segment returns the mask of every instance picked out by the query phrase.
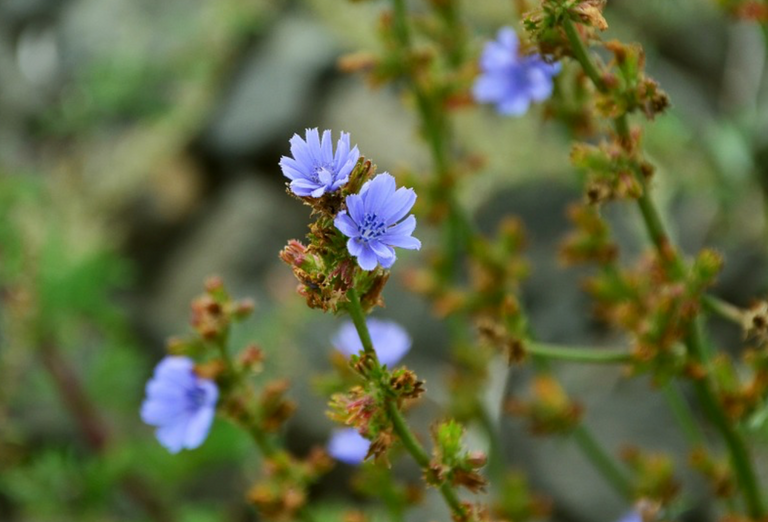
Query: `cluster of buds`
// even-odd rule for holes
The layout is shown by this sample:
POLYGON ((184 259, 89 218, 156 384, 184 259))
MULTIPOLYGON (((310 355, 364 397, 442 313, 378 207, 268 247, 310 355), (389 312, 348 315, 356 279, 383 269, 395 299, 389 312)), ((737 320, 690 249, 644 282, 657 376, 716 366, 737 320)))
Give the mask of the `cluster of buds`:
POLYGON ((674 476, 674 464, 671 458, 665 455, 657 453, 645 453, 636 448, 629 447, 622 450, 622 457, 634 475, 635 497, 649 500, 662 505, 668 505, 677 495, 681 486, 674 476))
POLYGON ((568 209, 568 215, 575 228, 565 239, 560 250, 560 258, 566 265, 573 265, 583 263, 595 263, 601 266, 609 265, 616 261, 618 254, 618 247, 611 239, 610 230, 606 222, 601 217, 597 208, 592 206, 574 205, 568 209))
POLYGON ((387 408, 389 403, 393 403, 399 409, 404 401, 418 398, 424 391, 424 385, 411 370, 403 367, 390 371, 379 365, 377 361, 366 353, 350 357, 350 365, 355 372, 364 379, 363 383, 355 386, 344 392, 333 394, 329 404, 330 410, 328 414, 331 419, 352 427, 371 442, 366 459, 370 457, 377 459, 386 460, 387 452, 395 440, 387 408))
POLYGON ((646 256, 635 270, 608 269, 588 282, 587 288, 598 301, 598 316, 628 331, 633 335, 634 345, 635 371, 652 370, 656 378, 664 379, 683 371, 696 378, 701 377, 703 370, 698 364, 688 360, 684 351, 678 350, 680 340, 687 334, 688 326, 699 310, 701 295, 713 282, 722 265, 722 259, 716 252, 702 251, 682 280, 678 281, 671 278, 666 267, 667 263, 654 254, 646 256))
POLYGON ((247 318, 253 312, 254 304, 252 300, 233 300, 225 288, 222 280, 218 277, 210 277, 205 284, 205 293, 192 301, 191 325, 203 341, 213 341, 223 338, 228 331, 231 324, 247 318))
POLYGON ((538 45, 542 55, 559 59, 565 56, 572 56, 572 52, 567 35, 563 28, 563 21, 567 19, 576 22, 581 25, 583 37, 589 40, 599 40, 599 32, 607 29, 608 25, 602 13, 606 0, 543 0, 540 6, 525 15, 523 21, 525 30, 538 45))
POLYGON ((516 298, 508 296, 505 311, 499 321, 489 318, 481 319, 478 323, 478 330, 482 343, 499 348, 510 365, 522 362, 527 356, 524 338, 525 332, 525 321, 522 315, 516 312, 519 308, 516 298))
POLYGON ((670 101, 665 92, 661 90, 657 82, 644 74, 645 56, 642 47, 638 44, 626 44, 614 40, 604 43, 606 49, 613 54, 613 59, 608 65, 608 72, 604 74, 603 79, 606 91, 598 97, 596 107, 602 116, 606 118, 615 118, 631 112, 640 111, 650 120, 654 119, 657 114, 662 114, 670 105, 670 101))
POLYGON ((604 141, 598 146, 581 143, 574 144, 571 153, 571 161, 578 170, 584 173, 586 177, 584 185, 587 202, 592 205, 619 199, 636 199, 643 195, 643 188, 652 175, 654 170, 651 164, 642 158, 639 147, 639 134, 636 130, 632 135, 630 146, 621 143, 615 138, 609 141, 604 141))
POLYGON ((768 302, 764 301, 758 301, 751 306, 743 315, 742 326, 745 332, 745 336, 749 339, 754 339, 763 344, 768 338, 768 302))
POLYGON ((463 439, 464 427, 452 419, 441 423, 434 427, 432 434, 434 443, 433 456, 428 469, 425 473, 427 483, 436 486, 447 483, 457 487, 463 487, 473 492, 484 491, 488 481, 477 471, 487 463, 487 456, 480 452, 469 452, 464 449, 463 439))
POLYGON ((768 389, 768 355, 761 351, 749 351, 744 352, 744 366, 737 371, 729 357, 724 354, 719 355, 712 362, 710 371, 718 384, 718 393, 721 405, 727 416, 734 421, 740 421, 746 419, 762 406, 768 389))
POLYGON ((539 435, 550 434, 568 434, 580 424, 583 410, 582 406, 572 401, 568 396, 565 391, 555 379, 549 376, 537 376, 532 383, 532 390, 533 396, 527 401, 521 401, 515 398, 508 399, 505 408, 508 414, 522 417, 528 420, 530 432, 539 435))
POLYGON ((444 258, 433 259, 432 270, 413 270, 406 276, 406 285, 413 291, 427 296, 434 304, 434 310, 441 317, 459 313, 467 314, 477 317, 498 317, 509 308, 508 301, 510 295, 516 293, 521 280, 529 275, 529 266, 521 255, 526 243, 524 230, 521 221, 516 218, 507 218, 500 222, 496 236, 493 240, 479 236, 473 237, 468 246, 469 285, 462 287, 448 285, 439 276, 444 258))
POLYGON ((763 0, 718 0, 718 3, 728 12, 733 16, 742 20, 753 21, 762 24, 768 23, 768 4, 763 0))
POLYGON ((310 231, 307 236, 308 245, 296 240, 290 240, 285 248, 279 254, 280 259, 290 266, 299 282, 298 293, 303 296, 310 307, 335 312, 344 307, 348 290, 354 287, 361 293, 361 301, 365 310, 382 305, 381 292, 389 276, 389 271, 379 266, 375 270, 367 271, 359 269, 354 259, 350 257, 346 247, 347 239, 334 225, 334 217, 343 209, 346 196, 359 192, 363 184, 375 175, 375 166, 361 157, 350 174, 349 182, 337 191, 329 192, 318 198, 293 196, 299 199, 312 208, 312 216, 316 218, 310 225, 310 231))
POLYGON ((689 462, 692 467, 703 475, 709 480, 713 493, 720 498, 728 498, 732 497, 736 490, 736 483, 730 466, 726 458, 716 459, 708 452, 704 448, 698 447, 691 451, 689 458, 689 462))
POLYGON ((329 471, 334 463, 322 449, 314 448, 305 460, 297 460, 289 454, 281 451, 266 459, 264 466, 264 478, 255 483, 247 494, 248 500, 254 504, 262 515, 271 520, 292 520, 305 505, 308 497, 307 488, 321 476, 329 471))

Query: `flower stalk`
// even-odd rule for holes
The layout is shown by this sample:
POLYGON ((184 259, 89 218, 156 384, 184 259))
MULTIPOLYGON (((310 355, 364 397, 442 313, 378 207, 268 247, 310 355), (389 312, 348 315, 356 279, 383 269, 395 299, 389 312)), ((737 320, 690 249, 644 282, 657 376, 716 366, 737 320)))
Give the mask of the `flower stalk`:
MULTIPOLYGON (((693 380, 697 395, 709 419, 717 429, 725 442, 729 452, 731 464, 736 475, 750 516, 760 520, 767 513, 745 441, 736 428, 731 425, 718 400, 711 374, 707 373, 703 378, 693 380)), ((670 240, 655 204, 650 196, 647 181, 637 201, 648 236, 673 279, 682 280, 686 273, 686 265, 670 240)), ((586 49, 572 21, 566 17, 562 22, 574 55, 581 65, 584 71, 599 91, 605 91, 605 85, 586 49)), ((685 343, 688 353, 692 360, 703 365, 706 370, 709 357, 703 335, 700 318, 695 318, 691 323, 685 338, 685 343)), ((626 112, 614 120, 614 126, 622 144, 631 143, 631 139, 626 112)), ((716 307, 729 316, 733 316, 733 311, 722 307, 716 307)))
POLYGON ((595 364, 615 364, 630 363, 632 360, 632 355, 628 352, 618 349, 597 349, 571 346, 555 345, 537 342, 528 342, 525 347, 526 351, 532 355, 546 359, 595 364))
MULTIPOLYGON (((386 412, 394 430, 402 444, 414 460, 424 472, 428 473, 430 466, 430 456, 418 441, 408 425, 399 408, 396 400, 390 397, 386 401, 386 412)), ((350 289, 348 293, 349 303, 347 308, 355 326, 366 354, 371 356, 378 366, 378 363, 359 297, 355 289, 350 289)), ((466 516, 466 509, 462 504, 456 492, 448 482, 444 482, 439 485, 439 490, 449 508, 457 520, 464 520, 466 516)))

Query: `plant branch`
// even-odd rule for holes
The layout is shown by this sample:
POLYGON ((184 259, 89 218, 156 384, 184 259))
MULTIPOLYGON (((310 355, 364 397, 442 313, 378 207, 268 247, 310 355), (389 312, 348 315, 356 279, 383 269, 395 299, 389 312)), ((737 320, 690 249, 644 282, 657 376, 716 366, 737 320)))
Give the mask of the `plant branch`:
MULTIPOLYGON (((694 379, 693 383, 699 399, 710 420, 719 431, 728 448, 732 465, 742 491, 750 516, 759 519, 764 517, 766 513, 756 476, 745 442, 738 432, 730 423, 719 402, 711 376, 708 375, 701 379, 694 379)), ((646 185, 642 194, 637 200, 648 235, 670 275, 677 280, 682 280, 686 273, 686 267, 676 248, 672 244, 646 185)), ((571 20, 566 18, 563 24, 575 56, 598 90, 604 91, 605 87, 576 30, 571 20)), ((692 321, 685 339, 685 343, 689 356, 706 367, 709 356, 703 336, 700 317, 692 321)), ((626 114, 614 120, 616 131, 622 143, 629 143, 629 128, 626 114)), ((731 315, 733 311, 720 308, 720 312, 724 311, 731 315)))
MULTIPOLYGON (((404 447, 426 474, 429 470, 430 464, 430 457, 411 431, 396 402, 393 398, 387 398, 385 402, 388 416, 396 433, 404 447)), ((370 335, 356 290, 350 289, 348 294, 350 298, 348 310, 366 352, 370 349, 375 356, 370 339, 370 335)), ((443 482, 439 487, 440 492, 451 511, 459 519, 464 519, 466 511, 457 494, 449 483, 443 482)), ((378 360, 374 359, 377 365, 378 360)))
POLYGON ((558 360, 597 364, 605 364, 628 363, 632 361, 632 355, 624 350, 614 349, 597 349, 591 348, 549 344, 536 342, 530 342, 526 344, 526 351, 532 355, 551 360, 558 360))
POLYGON ((572 435, 575 441, 585 455, 593 465, 608 481, 621 496, 628 500, 632 501, 632 487, 630 482, 611 456, 607 454, 588 429, 583 425, 579 425, 573 430, 572 435))

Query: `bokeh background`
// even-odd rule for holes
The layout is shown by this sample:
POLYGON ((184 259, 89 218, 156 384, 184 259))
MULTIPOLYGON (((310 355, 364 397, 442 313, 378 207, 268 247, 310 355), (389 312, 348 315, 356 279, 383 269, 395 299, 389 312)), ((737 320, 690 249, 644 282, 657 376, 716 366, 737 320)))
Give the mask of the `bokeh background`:
MULTIPOLYGON (((378 50, 377 23, 388 2, 237 0, 0 0, 0 445, 0 521, 257 520, 242 498, 259 469, 259 458, 247 437, 220 420, 201 449, 170 456, 137 417, 143 388, 169 336, 188 333, 189 304, 209 274, 219 274, 236 296, 256 298, 256 317, 236 330, 237 340, 258 342, 268 355, 270 376, 289 377, 300 410, 288 426, 289 445, 299 453, 325 441, 332 425, 324 416, 325 399, 313 391, 313 375, 329 369, 330 339, 340 319, 306 309, 277 253, 288 239, 304 236, 309 210, 287 196, 277 161, 288 152, 288 138, 310 126, 348 131, 364 155, 392 174, 429 170, 429 154, 420 139, 412 107, 397 86, 370 87, 362 77, 340 73, 336 61, 347 52, 378 50), (137 501, 144 489, 163 501, 152 516, 137 501), (73 379, 86 396, 72 396, 73 379)), ((676 239, 689 254, 707 243, 726 253, 727 264, 717 292, 740 306, 765 291, 765 199, 768 188, 768 90, 765 79, 766 41, 759 26, 729 19, 713 0, 610 0, 606 16, 616 39, 641 41, 647 53, 648 71, 668 92, 675 108, 646 129, 645 146, 659 168, 654 185, 676 239)), ((582 272, 559 266, 556 246, 567 230, 566 205, 581 198, 568 159, 568 138, 536 108, 522 119, 503 119, 487 108, 469 107, 456 112, 456 142, 467 151, 485 157, 483 170, 462 182, 461 199, 484 231, 492 231, 502 215, 520 214, 529 230, 532 275, 523 290, 536 332, 546 341, 582 343, 616 341, 590 319, 589 302, 577 284, 582 272)), ((509 462, 527 470, 534 485, 557 499, 557 521, 608 520, 626 509, 565 443, 532 441, 516 423, 500 420, 509 462)), ((676 447, 669 419, 642 381, 627 383, 618 370, 574 369, 562 373, 568 387, 585 400, 602 441, 615 450, 631 435, 646 444, 676 447)), ((401 321, 414 337, 414 349, 405 362, 427 381, 429 399, 413 415, 424 433, 440 410, 448 357, 444 328, 422 299, 405 291, 398 272, 423 261, 423 253, 403 253, 384 296, 389 306, 377 315, 401 321)), ((513 1, 466 0, 463 5, 474 54, 502 26, 516 23, 513 1)), ((366 503, 343 486, 350 470, 342 466, 315 490, 325 518, 338 521, 342 503, 366 503)), ((630 256, 643 248, 634 209, 610 208, 630 256)), ((488 402, 497 410, 503 392, 523 385, 526 374, 500 366, 489 388, 488 402)), ((430 497, 408 520, 446 518, 430 497)), ((437 233, 423 225, 416 231, 427 249, 437 233)), ((737 346, 739 334, 722 326, 721 338, 737 346)))

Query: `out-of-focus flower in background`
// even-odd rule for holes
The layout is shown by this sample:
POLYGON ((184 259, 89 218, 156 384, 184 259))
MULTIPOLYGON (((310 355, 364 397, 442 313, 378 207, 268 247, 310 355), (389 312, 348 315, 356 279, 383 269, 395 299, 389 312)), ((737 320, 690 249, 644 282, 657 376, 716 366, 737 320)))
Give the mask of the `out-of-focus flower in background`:
POLYGON ((639 512, 633 510, 625 515, 615 522, 643 522, 643 519, 639 512))
POLYGON ((356 146, 350 150, 349 134, 342 132, 336 146, 336 153, 333 152, 331 130, 324 130, 321 141, 318 128, 306 129, 305 140, 296 134, 290 140, 292 157, 283 156, 280 165, 284 175, 291 180, 290 189, 296 196, 318 198, 327 193, 334 192, 348 182, 350 175, 360 156, 356 146))
POLYGON ((350 254, 356 258, 360 267, 365 270, 374 270, 379 263, 383 268, 390 268, 396 260, 394 247, 409 249, 420 249, 421 245, 420 241, 411 235, 416 225, 416 220, 413 214, 403 219, 415 204, 416 196, 414 190, 402 187, 397 190, 394 177, 387 173, 382 173, 364 184, 359 194, 352 194, 346 198, 347 210, 339 213, 335 219, 334 224, 342 233, 348 237, 347 248, 350 254))
MULTIPOLYGON (((371 318, 366 320, 374 349, 381 364, 391 366, 399 362, 411 347, 412 340, 406 331, 396 322, 371 318)), ((360 353, 363 347, 354 325, 351 321, 347 321, 340 328, 332 340, 333 346, 344 355, 349 356, 360 353)))
POLYGON ((368 452, 370 446, 370 442, 359 434, 354 428, 343 428, 334 430, 327 445, 327 452, 334 458, 349 465, 359 465, 364 459, 368 452))
POLYGON ((209 432, 213 420, 218 394, 218 388, 212 380, 200 377, 194 372, 194 363, 190 358, 179 356, 169 356, 160 361, 146 387, 146 397, 141 408, 141 418, 145 423, 157 427, 156 435, 160 443, 172 453, 178 453, 182 448, 193 449, 201 445, 209 432))
POLYGON ((531 103, 546 100, 553 92, 553 78, 560 70, 560 63, 546 63, 539 54, 521 55, 519 51, 519 40, 514 30, 508 26, 499 30, 496 40, 487 42, 480 58, 481 75, 476 79, 473 89, 473 95, 476 102, 495 104, 497 111, 502 115, 519 116, 527 111, 531 103))

